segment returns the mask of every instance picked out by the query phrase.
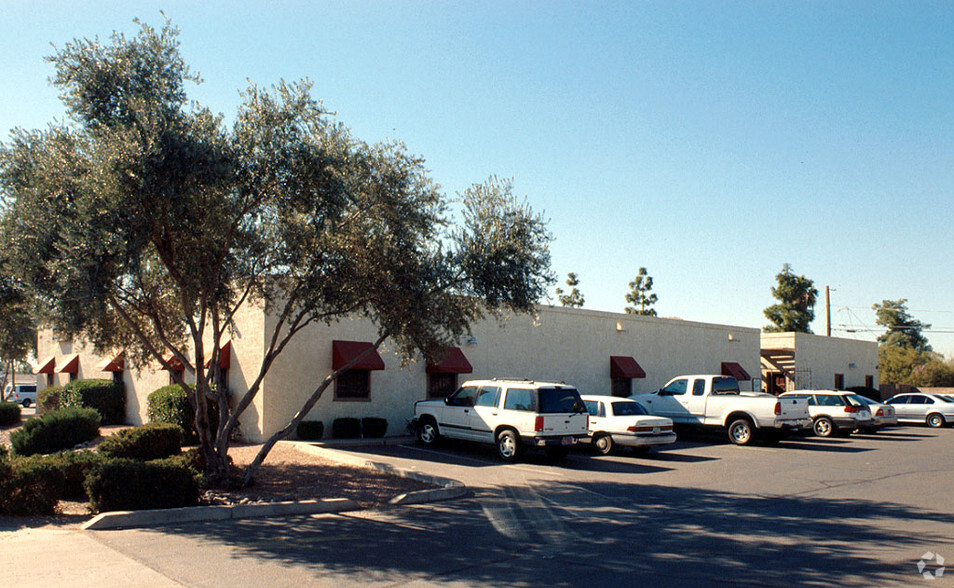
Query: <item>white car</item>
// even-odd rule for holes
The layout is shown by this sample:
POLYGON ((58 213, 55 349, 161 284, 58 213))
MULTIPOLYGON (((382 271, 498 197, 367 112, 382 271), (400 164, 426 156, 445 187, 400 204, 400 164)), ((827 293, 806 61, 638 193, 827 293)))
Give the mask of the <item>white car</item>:
POLYGON ((841 390, 797 390, 781 394, 778 398, 808 398, 809 413, 813 420, 813 428, 815 435, 822 437, 828 437, 836 435, 848 435, 854 430, 872 427, 872 414, 867 404, 853 398, 856 394, 841 390))
POLYGON ((582 399, 589 413, 589 442, 597 453, 604 455, 609 454, 616 446, 629 447, 638 452, 648 451, 653 446, 675 443, 676 435, 673 431, 673 422, 670 418, 649 415, 645 409, 632 399, 612 396, 582 395, 582 399))

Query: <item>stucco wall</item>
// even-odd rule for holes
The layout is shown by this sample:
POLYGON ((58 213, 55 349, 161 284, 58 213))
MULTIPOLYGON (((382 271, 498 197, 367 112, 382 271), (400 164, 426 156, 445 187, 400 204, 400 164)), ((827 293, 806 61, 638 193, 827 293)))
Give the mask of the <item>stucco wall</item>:
POLYGON ((801 333, 764 333, 761 338, 763 349, 795 349, 795 367, 811 369, 811 387, 815 389, 826 389, 834 387, 834 374, 844 374, 844 387, 865 386, 865 376, 871 376, 873 380, 873 387, 878 389, 878 345, 874 342, 801 333))
MULTIPOLYGON (((648 375, 645 379, 634 380, 634 393, 655 390, 676 375, 691 373, 721 373, 721 362, 737 362, 756 379, 759 373, 759 333, 756 329, 574 309, 541 307, 536 316, 518 315, 499 321, 490 318, 473 326, 474 343, 462 342, 459 346, 473 367, 473 373, 461 375, 460 380, 497 377, 524 377, 532 379, 564 381, 578 387, 584 393, 609 394, 611 387, 609 360, 610 355, 633 356, 648 375)), ((264 385, 263 434, 268 435, 286 424, 332 369, 332 340, 374 341, 377 330, 366 320, 345 320, 330 326, 318 325, 303 331, 276 361, 264 385)), ((412 417, 414 401, 426 398, 427 378, 423 361, 402 369, 399 358, 385 348, 381 354, 387 369, 371 373, 371 401, 335 401, 333 385, 328 388, 307 418, 323 421, 328 431, 333 418, 379 416, 389 419, 388 434, 401 434, 412 417)), ((750 389, 751 383, 743 383, 743 388, 750 389)))

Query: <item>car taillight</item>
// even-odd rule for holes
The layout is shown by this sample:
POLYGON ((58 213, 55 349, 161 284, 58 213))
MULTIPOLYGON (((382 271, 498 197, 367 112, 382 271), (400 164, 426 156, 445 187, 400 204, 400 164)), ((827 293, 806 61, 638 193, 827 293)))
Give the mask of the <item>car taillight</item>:
POLYGON ((883 408, 879 408, 876 413, 876 417, 877 416, 881 417, 885 415, 884 414, 883 408))
POLYGON ((635 426, 635 425, 627 428, 628 431, 633 432, 653 432, 653 426, 635 426))
POLYGON ((850 406, 846 406, 844 411, 847 413, 854 413, 861 412, 861 408, 860 407, 850 406))
POLYGON ((777 401, 774 410, 774 414, 776 415, 780 415, 782 411, 781 408, 781 403, 777 401))
POLYGON ((535 420, 535 423, 534 428, 535 432, 542 432, 544 427, 544 417, 538 415, 535 420))

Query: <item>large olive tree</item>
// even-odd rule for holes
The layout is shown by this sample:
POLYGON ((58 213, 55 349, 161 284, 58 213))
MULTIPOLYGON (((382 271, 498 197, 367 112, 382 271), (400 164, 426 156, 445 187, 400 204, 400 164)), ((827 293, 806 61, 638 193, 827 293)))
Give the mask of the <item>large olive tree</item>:
MULTIPOLYGON (((50 57, 69 120, 38 131, 15 130, 0 150, 0 188, 3 200, 2 244, 10 256, 9 268, 50 312, 55 329, 91 342, 100 350, 123 348, 134 366, 157 360, 168 368, 175 359, 194 373, 196 424, 210 484, 229 481, 227 456, 231 434, 276 358, 305 326, 349 316, 365 316, 378 327, 376 347, 387 340, 407 358, 419 353, 431 357, 456 341, 483 312, 531 310, 551 282, 548 246, 550 237, 542 218, 512 196, 510 183, 493 179, 471 187, 452 203, 433 182, 422 162, 397 143, 369 145, 356 139, 311 96, 309 83, 282 83, 269 91, 250 86, 232 124, 187 99, 185 83, 200 81, 181 59, 176 29, 167 22, 160 30, 144 25, 133 39, 115 33, 108 42, 75 39, 50 57), (248 392, 230 402, 220 381, 218 352, 239 307, 252 303, 261 304, 277 317, 257 372, 251 370, 248 392), (216 404, 221 415, 217 429, 210 429, 209 403, 216 404)), ((267 442, 243 479, 248 483, 273 444, 295 427, 335 378, 353 363, 325 376, 293 420, 267 442)))

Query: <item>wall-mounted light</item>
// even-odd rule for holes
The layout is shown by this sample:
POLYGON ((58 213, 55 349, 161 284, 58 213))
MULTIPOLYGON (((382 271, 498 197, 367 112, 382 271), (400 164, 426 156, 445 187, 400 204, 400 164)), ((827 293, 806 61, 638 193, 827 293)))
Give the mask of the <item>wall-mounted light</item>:
POLYGON ((616 324, 616 331, 619 332, 625 332, 625 330, 623 327, 622 323, 619 321, 617 321, 616 324))
POLYGON ((477 339, 475 336, 471 336, 471 337, 467 339, 466 343, 469 345, 476 345, 477 343, 477 339))
POLYGON ((727 338, 729 342, 734 342, 735 340, 733 333, 728 333, 728 334, 727 338))
POLYGON ((849 368, 854 368, 856 367, 856 363, 852 362, 851 361, 848 365, 849 368))

